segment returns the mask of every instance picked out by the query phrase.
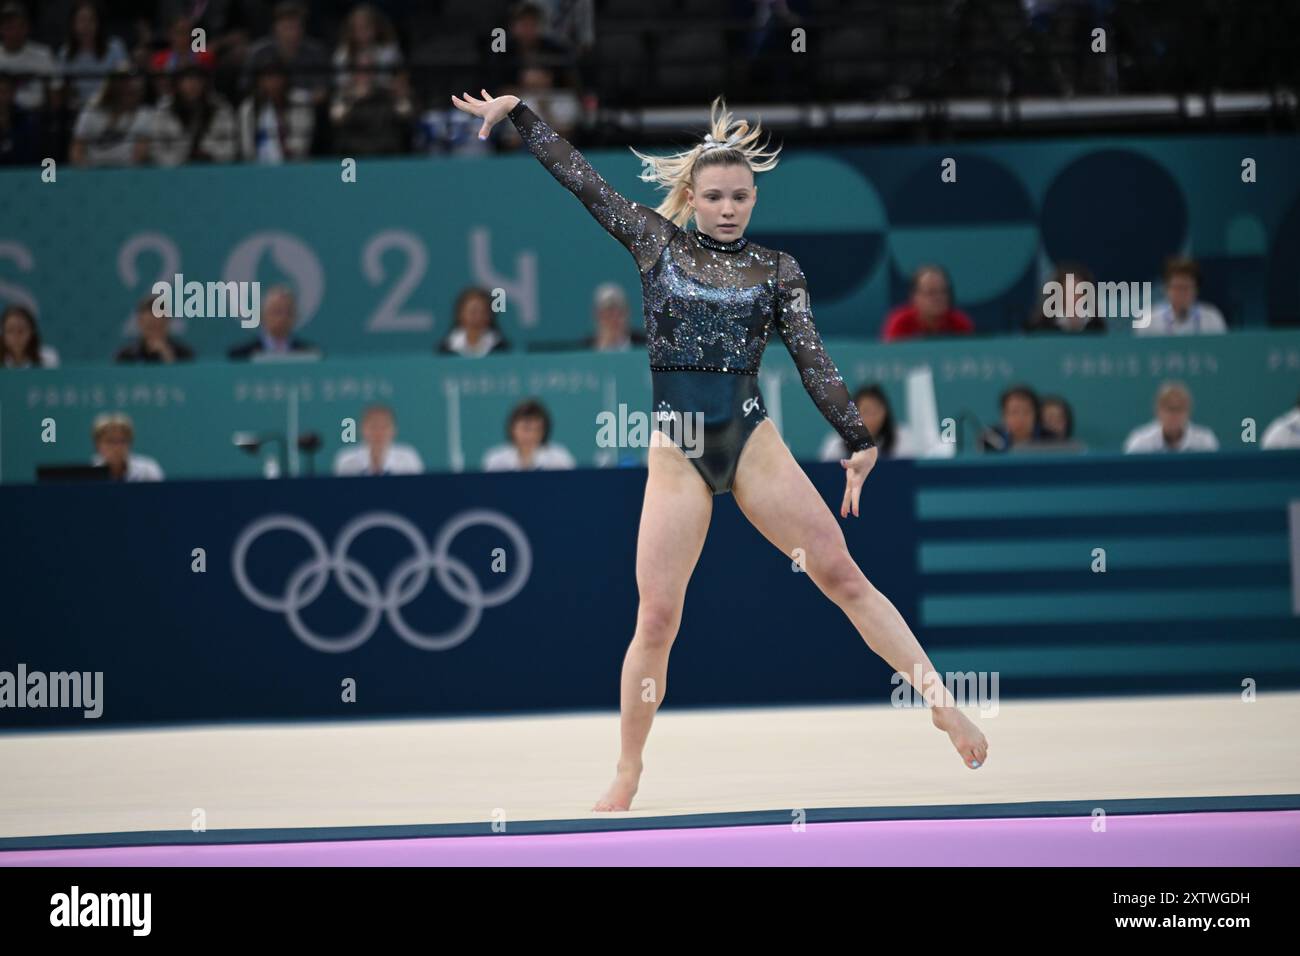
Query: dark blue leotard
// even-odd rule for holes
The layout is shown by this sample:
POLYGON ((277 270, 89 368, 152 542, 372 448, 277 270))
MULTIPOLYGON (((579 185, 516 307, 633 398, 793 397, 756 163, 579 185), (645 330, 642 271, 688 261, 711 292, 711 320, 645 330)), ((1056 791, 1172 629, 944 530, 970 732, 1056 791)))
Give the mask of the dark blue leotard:
POLYGON ((731 490, 742 449, 752 430, 767 417, 756 376, 769 335, 774 328, 789 350, 807 392, 852 452, 875 445, 813 322, 805 277, 794 257, 740 238, 726 243, 692 229, 682 229, 647 206, 630 201, 614 191, 581 154, 521 101, 509 114, 527 147, 556 179, 577 196, 596 220, 634 255, 641 275, 656 424, 681 447, 715 495, 731 490))

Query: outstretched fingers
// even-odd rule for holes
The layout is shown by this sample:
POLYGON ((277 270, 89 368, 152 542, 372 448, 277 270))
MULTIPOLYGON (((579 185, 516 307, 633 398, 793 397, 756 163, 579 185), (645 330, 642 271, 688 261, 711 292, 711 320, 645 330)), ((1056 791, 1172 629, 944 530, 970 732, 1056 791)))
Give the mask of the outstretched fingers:
POLYGON ((851 513, 854 517, 859 517, 859 506, 861 490, 866 478, 865 474, 859 476, 856 472, 850 459, 841 459, 841 464, 846 472, 846 485, 841 507, 841 517, 845 518, 851 513))
POLYGON ((451 97, 452 102, 458 109, 476 116, 483 118, 483 124, 478 135, 480 139, 486 139, 492 127, 500 117, 492 115, 492 106, 496 99, 484 88, 479 91, 483 98, 479 99, 463 91, 459 98, 454 93, 451 97))

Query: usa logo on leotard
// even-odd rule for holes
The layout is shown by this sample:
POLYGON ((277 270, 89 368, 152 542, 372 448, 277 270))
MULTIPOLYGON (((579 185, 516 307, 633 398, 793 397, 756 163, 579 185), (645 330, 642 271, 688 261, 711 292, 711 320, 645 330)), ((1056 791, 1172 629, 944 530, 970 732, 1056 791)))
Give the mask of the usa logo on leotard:
POLYGON ((517 523, 499 512, 481 509, 458 513, 441 529, 430 551, 420 530, 404 517, 391 512, 367 512, 355 518, 342 529, 331 553, 317 529, 299 517, 286 514, 270 514, 253 521, 239 534, 232 552, 232 570, 239 589, 250 602, 265 610, 284 614, 293 633, 308 646, 325 653, 342 653, 360 646, 376 632, 382 613, 399 637, 421 650, 440 651, 451 649, 466 640, 477 628, 484 608, 500 605, 515 597, 530 577, 532 555, 529 541, 517 523), (274 529, 296 532, 307 542, 314 554, 290 574, 282 596, 267 595, 258 589, 247 576, 246 560, 253 542, 274 529), (504 582, 493 592, 484 592, 475 574, 466 564, 448 553, 451 542, 462 530, 482 523, 502 530, 513 544, 513 568, 504 582), (424 634, 410 627, 401 615, 401 609, 425 589, 432 569, 443 589, 466 607, 465 618, 445 634, 424 634), (415 554, 394 568, 382 592, 372 573, 346 553, 353 541, 365 531, 383 527, 397 532, 409 541, 415 554), (343 592, 367 612, 353 632, 339 636, 320 636, 305 625, 299 614, 322 593, 332 575, 343 592))

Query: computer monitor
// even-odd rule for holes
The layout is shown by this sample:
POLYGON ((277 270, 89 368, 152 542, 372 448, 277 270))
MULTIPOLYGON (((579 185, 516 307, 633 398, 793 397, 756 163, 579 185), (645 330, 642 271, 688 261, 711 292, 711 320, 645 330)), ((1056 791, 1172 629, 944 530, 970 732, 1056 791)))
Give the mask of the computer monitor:
POLYGON ((109 479, 110 474, 108 465, 66 464, 57 465, 42 465, 36 467, 36 478, 38 482, 60 482, 101 481, 109 479))

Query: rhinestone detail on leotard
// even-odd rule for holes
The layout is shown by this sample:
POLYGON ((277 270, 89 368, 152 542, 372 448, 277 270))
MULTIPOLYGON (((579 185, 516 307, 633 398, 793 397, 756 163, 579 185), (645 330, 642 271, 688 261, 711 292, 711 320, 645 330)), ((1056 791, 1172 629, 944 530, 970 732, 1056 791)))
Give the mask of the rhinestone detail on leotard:
POLYGON ((697 242, 704 247, 714 251, 727 252, 738 252, 744 249, 749 240, 743 236, 729 242, 725 242, 715 239, 707 234, 697 230, 690 230, 697 242))
POLYGON ((757 371, 753 370, 733 368, 702 365, 652 365, 650 367, 652 371, 703 371, 722 372, 736 374, 756 375, 757 371))

